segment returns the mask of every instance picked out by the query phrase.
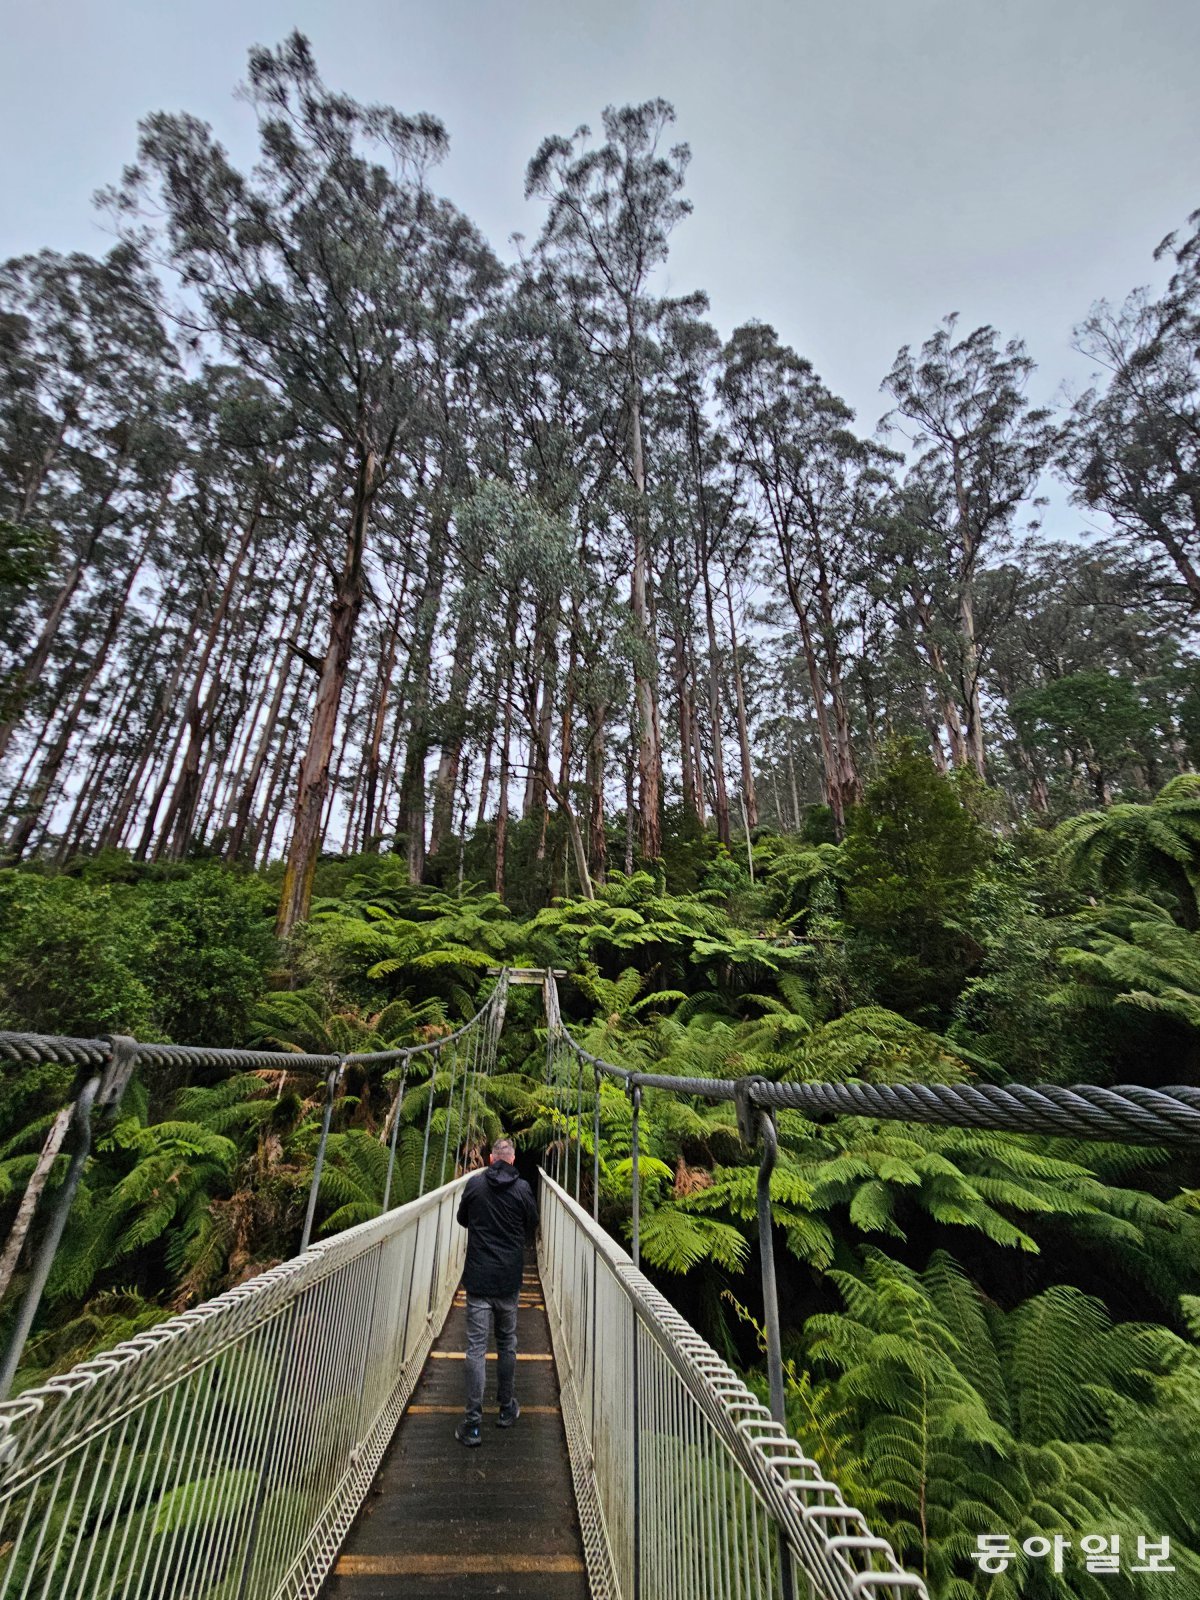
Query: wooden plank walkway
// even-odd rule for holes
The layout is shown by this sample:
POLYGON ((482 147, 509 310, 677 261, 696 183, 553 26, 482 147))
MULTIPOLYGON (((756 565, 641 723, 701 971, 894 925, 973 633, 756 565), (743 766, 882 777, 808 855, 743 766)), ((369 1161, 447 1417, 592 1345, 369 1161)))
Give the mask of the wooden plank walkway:
POLYGON ((321 1595, 329 1600, 443 1600, 466 1595, 502 1595, 514 1600, 588 1600, 588 1587, 546 1315, 535 1265, 527 1262, 520 1302, 516 1388, 522 1416, 510 1430, 495 1427, 495 1354, 489 1355, 481 1448, 467 1449, 452 1437, 464 1404, 465 1300, 461 1289, 366 1500, 321 1595))

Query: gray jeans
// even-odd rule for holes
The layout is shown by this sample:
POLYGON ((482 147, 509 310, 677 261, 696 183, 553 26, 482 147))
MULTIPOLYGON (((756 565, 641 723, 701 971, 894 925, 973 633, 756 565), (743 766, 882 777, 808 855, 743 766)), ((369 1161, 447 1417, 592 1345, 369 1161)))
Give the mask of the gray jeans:
POLYGON ((465 1419, 477 1423, 481 1420, 484 1392, 489 1323, 494 1318, 497 1353, 498 1403, 503 1407, 513 1399, 516 1360, 518 1293, 503 1297, 477 1297, 468 1292, 466 1299, 467 1338, 465 1363, 466 1383, 465 1419))

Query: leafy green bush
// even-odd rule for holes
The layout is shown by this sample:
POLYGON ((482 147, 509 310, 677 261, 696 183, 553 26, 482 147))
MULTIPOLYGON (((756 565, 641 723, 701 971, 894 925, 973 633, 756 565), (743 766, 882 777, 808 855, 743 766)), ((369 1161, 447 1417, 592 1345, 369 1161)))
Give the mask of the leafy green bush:
POLYGON ((145 903, 120 886, 93 886, 66 878, 50 878, 11 869, 0 871, 0 1023, 9 1029, 91 1036, 112 1031, 147 1035, 152 1029, 157 996, 145 977, 144 954, 151 940, 145 903))
POLYGON ((852 811, 843 848, 846 918, 878 1000, 916 1020, 948 1023, 960 988, 982 953, 963 923, 973 884, 991 854, 991 842, 966 802, 970 781, 965 776, 945 777, 936 770, 927 752, 905 745, 868 786, 862 803, 852 811))
POLYGON ((260 883, 218 867, 207 866, 163 880, 147 877, 135 883, 101 882, 67 876, 49 877, 12 869, 0 873, 0 1017, 10 1028, 84 1035, 113 1032, 199 1044, 228 1045, 244 1043, 251 1009, 262 992, 275 947, 269 916, 270 896, 260 883))

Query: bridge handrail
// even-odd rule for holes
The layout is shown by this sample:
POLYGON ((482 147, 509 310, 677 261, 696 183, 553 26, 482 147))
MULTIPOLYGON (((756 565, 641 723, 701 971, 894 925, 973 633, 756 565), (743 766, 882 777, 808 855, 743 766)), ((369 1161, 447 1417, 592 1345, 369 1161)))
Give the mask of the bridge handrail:
POLYGON ((461 1271, 466 1234, 452 1220, 465 1175, 383 1215, 313 1245, 302 1254, 0 1406, 0 1594, 70 1595, 73 1600, 110 1593, 115 1573, 128 1578, 128 1600, 170 1600, 180 1575, 214 1574, 188 1593, 255 1600, 314 1593, 369 1485, 444 1317, 461 1271), (126 1503, 136 1462, 133 1512, 126 1503), (44 1549, 47 1528, 54 1529, 55 1549, 44 1549))
MULTIPOLYGON (((612 1502, 625 1497, 588 1485, 597 1447, 597 1418, 585 1392, 590 1375, 596 1391, 620 1387, 589 1373, 591 1365, 614 1361, 614 1338, 588 1332, 579 1299, 601 1296, 595 1275, 599 1263, 631 1307, 639 1330, 662 1356, 768 1514, 774 1529, 784 1535, 797 1570, 831 1600, 874 1594, 927 1600, 923 1580, 903 1570, 888 1543, 873 1536, 863 1514, 849 1503, 733 1371, 638 1270, 627 1253, 549 1175, 543 1172, 543 1285, 560 1363, 560 1384, 572 1409, 568 1430, 578 1487, 600 1496, 592 1521, 593 1593, 628 1592, 621 1569, 631 1559, 615 1526, 622 1513, 612 1502), (590 1287, 585 1282, 589 1259, 593 1267, 590 1287), (600 1536, 608 1547, 601 1553, 594 1548, 600 1536)), ((663 1465, 644 1448, 634 1452, 634 1482, 628 1487, 636 1518, 640 1505, 651 1508, 651 1515, 680 1517, 668 1494, 648 1481, 663 1465)), ((651 1400, 656 1382, 643 1350, 640 1366, 634 1358, 635 1397, 631 1433, 644 1439, 657 1430, 635 1408, 653 1409, 659 1433, 677 1401, 651 1400)), ((642 1562, 654 1564, 654 1542, 668 1538, 663 1529, 644 1525, 623 1542, 637 1549, 642 1562)), ((720 1537, 719 1474, 708 1473, 706 1523, 720 1537)), ((670 1559, 658 1556, 658 1569, 675 1573, 678 1548, 670 1559)), ((699 1592, 688 1581, 664 1594, 699 1592)))
POLYGON ((1200 1140, 1200 1087, 1177 1085, 1157 1089, 1139 1085, 1122 1085, 1111 1088, 1091 1084, 1030 1086, 1018 1083, 973 1085, 807 1081, 791 1082, 762 1078, 720 1079, 652 1073, 620 1067, 585 1050, 556 1015, 551 1027, 582 1062, 604 1077, 620 1082, 628 1089, 659 1089, 719 1102, 735 1101, 742 1095, 757 1109, 795 1109, 814 1117, 853 1115, 938 1125, 1069 1136, 1138 1143, 1189 1143, 1200 1140))
MULTIPOLYGON (((481 1021, 494 1005, 494 989, 474 1016, 449 1033, 432 1040, 376 1051, 341 1053, 316 1053, 299 1051, 243 1049, 238 1047, 194 1046, 128 1039, 127 1047, 134 1065, 228 1067, 250 1071, 264 1066, 324 1072, 345 1064, 366 1063, 384 1064, 439 1050, 458 1041, 481 1021)), ((53 1062, 100 1070, 111 1060, 113 1036, 90 1039, 0 1029, 0 1060, 32 1064, 53 1062)))

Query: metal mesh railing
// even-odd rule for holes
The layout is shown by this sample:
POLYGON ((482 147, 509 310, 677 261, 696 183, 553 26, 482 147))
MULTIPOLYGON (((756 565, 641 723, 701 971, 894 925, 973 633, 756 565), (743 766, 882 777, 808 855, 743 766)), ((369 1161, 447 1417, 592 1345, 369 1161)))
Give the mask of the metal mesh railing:
POLYGON ((784 1382, 770 1188, 778 1153, 775 1111, 794 1108, 813 1118, 843 1115, 1145 1143, 1188 1143, 1200 1138, 1200 1089, 1093 1086, 955 1085, 777 1082, 751 1076, 734 1079, 696 1078, 625 1069, 586 1051, 563 1024, 554 973, 544 974, 547 1025, 546 1080, 555 1133, 547 1156, 558 1183, 550 1209, 576 1224, 574 1275, 552 1318, 577 1400, 571 1459, 591 1464, 577 1469, 577 1491, 583 1496, 590 1469, 595 1473, 589 1556, 602 1576, 601 1594, 673 1597, 699 1593, 781 1597, 804 1593, 827 1600, 870 1593, 925 1592, 920 1580, 899 1570, 894 1554, 786 1435, 784 1382), (731 1420, 720 1409, 741 1384, 640 1276, 640 1115, 644 1090, 736 1103, 741 1138, 760 1153, 756 1203, 770 1408, 750 1423, 737 1396, 731 1420), (631 1100, 631 1261, 599 1232, 601 1086, 605 1080, 621 1085, 631 1100), (774 1529, 775 1550, 739 1501, 749 1487, 774 1529), (592 1220, 577 1205, 590 1185, 592 1220), (622 1439, 628 1459, 610 1449, 614 1437, 622 1439), (633 1310, 623 1309, 618 1284, 633 1310))
POLYGON ((927 1600, 923 1581, 902 1571, 887 1541, 872 1535, 865 1521, 736 1376, 633 1265, 630 1257, 544 1172, 540 1258, 593 1599, 691 1600, 700 1595, 732 1600, 847 1600, 861 1596, 927 1600))
POLYGON ((463 1178, 313 1247, 304 1254, 0 1407, 0 1600, 283 1600, 316 1594, 373 1476, 450 1304, 461 1270, 466 1235, 453 1221, 463 1178))

